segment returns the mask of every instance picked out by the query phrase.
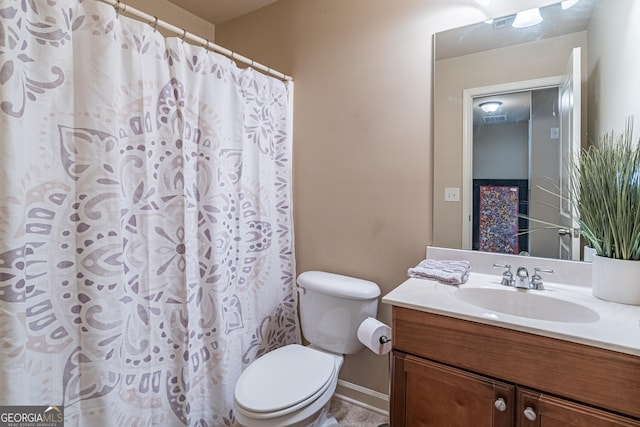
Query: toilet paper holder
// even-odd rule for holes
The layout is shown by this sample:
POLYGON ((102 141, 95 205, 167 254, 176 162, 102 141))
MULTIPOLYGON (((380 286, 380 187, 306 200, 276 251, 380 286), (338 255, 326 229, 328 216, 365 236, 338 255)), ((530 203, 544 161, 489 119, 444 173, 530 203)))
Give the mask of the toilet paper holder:
POLYGON ((357 335, 358 340, 373 352, 380 355, 388 353, 391 349, 391 340, 392 332, 389 326, 372 317, 368 317, 358 326, 357 335))

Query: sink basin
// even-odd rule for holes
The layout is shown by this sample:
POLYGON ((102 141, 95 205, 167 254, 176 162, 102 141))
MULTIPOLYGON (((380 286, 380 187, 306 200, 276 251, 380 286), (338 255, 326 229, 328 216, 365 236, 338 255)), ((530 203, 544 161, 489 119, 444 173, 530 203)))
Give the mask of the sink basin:
POLYGON ((589 308, 582 305, 542 294, 546 291, 530 291, 511 288, 462 288, 453 293, 455 297, 464 302, 495 312, 533 319, 558 322, 573 323, 590 323, 598 321, 600 317, 598 313, 589 308))

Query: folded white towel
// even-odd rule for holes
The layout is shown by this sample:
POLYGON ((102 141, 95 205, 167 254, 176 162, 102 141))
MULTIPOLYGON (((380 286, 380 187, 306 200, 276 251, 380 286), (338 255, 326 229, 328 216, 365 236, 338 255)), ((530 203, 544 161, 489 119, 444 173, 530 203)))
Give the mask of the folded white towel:
POLYGON ((441 283, 446 284, 457 285, 465 283, 468 279, 471 268, 470 262, 466 261, 442 260, 425 259, 419 263, 416 267, 408 269, 408 277, 435 280, 441 283))

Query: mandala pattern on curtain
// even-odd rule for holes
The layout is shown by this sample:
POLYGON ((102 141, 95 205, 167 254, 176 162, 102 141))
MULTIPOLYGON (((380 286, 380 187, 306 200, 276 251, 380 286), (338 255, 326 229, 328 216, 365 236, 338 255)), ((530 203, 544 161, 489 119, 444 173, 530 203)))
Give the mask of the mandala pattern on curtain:
POLYGON ((283 82, 237 66, 228 59, 175 38, 165 38, 148 25, 117 15, 111 6, 91 0, 0 1, 0 311, 0 405, 64 405, 66 426, 218 426, 233 424, 233 386, 242 369, 266 351, 301 340, 297 321, 291 202, 291 124, 289 87, 283 82))

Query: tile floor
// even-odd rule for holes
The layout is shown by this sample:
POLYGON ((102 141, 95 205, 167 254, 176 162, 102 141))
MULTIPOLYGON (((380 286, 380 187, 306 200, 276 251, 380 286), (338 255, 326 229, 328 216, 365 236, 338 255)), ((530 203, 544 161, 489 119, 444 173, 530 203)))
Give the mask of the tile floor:
POLYGON ((334 397, 331 402, 330 412, 337 420, 340 427, 376 427, 384 425, 388 422, 387 417, 354 404, 351 404, 340 399, 334 397))

